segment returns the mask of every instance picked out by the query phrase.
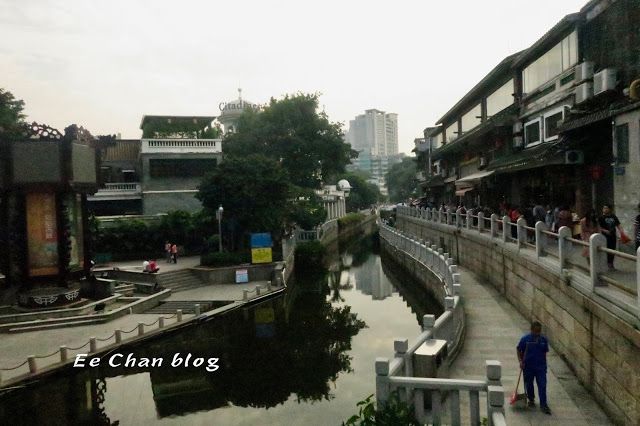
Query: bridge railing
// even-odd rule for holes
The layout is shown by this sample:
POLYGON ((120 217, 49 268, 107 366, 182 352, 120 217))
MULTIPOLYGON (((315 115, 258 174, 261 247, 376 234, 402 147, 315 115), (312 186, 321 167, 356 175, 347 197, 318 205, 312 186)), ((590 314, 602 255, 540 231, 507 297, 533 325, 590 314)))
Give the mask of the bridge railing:
POLYGON ((377 358, 375 367, 376 375, 376 399, 379 407, 387 402, 392 391, 400 389, 407 402, 413 402, 416 419, 423 423, 427 422, 424 407, 425 391, 429 391, 431 400, 431 422, 435 425, 441 424, 443 412, 442 405, 442 397, 446 395, 449 401, 451 424, 460 424, 460 392, 470 392, 469 416, 472 425, 480 425, 480 392, 486 393, 488 420, 490 425, 504 425, 504 391, 501 385, 501 366, 499 361, 487 361, 487 380, 466 380, 439 378, 414 377, 413 366, 414 353, 428 340, 434 339, 446 340, 450 353, 461 344, 464 324, 464 314, 460 293, 460 274, 451 257, 435 244, 411 238, 396 229, 380 223, 380 237, 392 247, 405 253, 430 270, 441 283, 444 296, 443 304, 446 311, 436 319, 433 315, 424 315, 422 332, 410 347, 407 339, 395 339, 394 344, 394 359, 377 358))
POLYGON ((610 302, 640 318, 640 298, 637 293, 640 286, 640 248, 633 254, 608 248, 605 236, 599 233, 592 234, 588 242, 573 238, 571 228, 565 226, 554 232, 548 230, 546 224, 540 221, 530 228, 522 217, 515 224, 508 216, 500 217, 494 213, 487 221, 482 212, 477 215, 450 210, 425 209, 403 206, 399 206, 396 214, 424 221, 483 234, 492 239, 501 240, 506 244, 516 245, 520 250, 530 250, 539 262, 544 258, 555 259, 559 274, 578 272, 586 275, 588 285, 586 290, 593 293, 602 293, 600 289, 608 287, 624 297, 607 297, 610 302), (620 265, 616 270, 609 267, 614 262, 620 265), (624 296, 631 298, 630 303, 624 296))

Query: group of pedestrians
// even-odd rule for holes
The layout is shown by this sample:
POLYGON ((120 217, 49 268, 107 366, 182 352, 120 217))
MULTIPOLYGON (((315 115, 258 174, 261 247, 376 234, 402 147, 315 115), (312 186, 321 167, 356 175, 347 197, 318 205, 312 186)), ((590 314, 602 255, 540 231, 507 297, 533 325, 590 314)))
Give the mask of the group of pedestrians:
POLYGON ((174 242, 173 244, 167 240, 165 243, 165 248, 166 262, 168 263, 172 263, 177 264, 178 256, 178 248, 176 244, 174 242))

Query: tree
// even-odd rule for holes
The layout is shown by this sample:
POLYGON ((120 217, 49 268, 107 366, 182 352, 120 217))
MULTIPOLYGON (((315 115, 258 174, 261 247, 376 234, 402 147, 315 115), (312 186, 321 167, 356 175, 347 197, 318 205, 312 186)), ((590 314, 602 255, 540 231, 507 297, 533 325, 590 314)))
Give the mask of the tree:
POLYGON ((340 124, 330 122, 325 112, 318 112, 318 94, 299 94, 287 95, 281 100, 271 99, 270 104, 261 111, 245 110, 239 119, 236 132, 225 138, 225 156, 244 156, 255 153, 277 160, 288 173, 292 184, 304 188, 319 188, 322 181, 329 181, 345 171, 345 167, 356 154, 348 144, 344 143, 344 135, 340 124))
POLYGON ((346 201, 347 212, 356 212, 368 208, 382 199, 382 195, 377 186, 366 181, 360 173, 352 172, 340 176, 340 179, 346 179, 351 184, 351 190, 349 196, 346 201))
POLYGON ((390 201, 395 202, 405 201, 415 193, 416 183, 415 177, 417 169, 415 160, 412 158, 403 158, 402 162, 393 165, 389 170, 385 176, 390 201))
POLYGON ((231 227, 233 241, 235 246, 244 247, 245 234, 252 232, 269 232, 279 236, 288 212, 290 196, 290 187, 288 175, 286 171, 279 162, 258 154, 254 154, 244 157, 228 157, 210 173, 203 178, 197 196, 205 208, 212 212, 222 205, 224 209, 224 216, 227 220, 227 227, 231 227))
POLYGON ((25 116, 23 113, 24 101, 15 99, 14 95, 10 92, 4 89, 0 88, 0 138, 7 139, 16 139, 22 136, 25 116))
POLYGON ((327 216, 327 213, 323 205, 320 197, 313 190, 294 187, 292 190, 294 196, 290 203, 289 212, 287 216, 287 220, 292 223, 296 224, 303 229, 311 230, 318 225, 324 222, 327 216))

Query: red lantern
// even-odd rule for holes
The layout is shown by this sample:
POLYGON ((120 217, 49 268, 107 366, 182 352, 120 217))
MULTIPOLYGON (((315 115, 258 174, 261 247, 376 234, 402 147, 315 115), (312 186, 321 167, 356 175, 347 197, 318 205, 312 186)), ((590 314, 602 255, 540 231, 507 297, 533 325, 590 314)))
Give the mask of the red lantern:
POLYGON ((594 165, 589 167, 589 171, 592 179, 595 181, 599 180, 603 177, 604 173, 604 168, 600 165, 594 165))

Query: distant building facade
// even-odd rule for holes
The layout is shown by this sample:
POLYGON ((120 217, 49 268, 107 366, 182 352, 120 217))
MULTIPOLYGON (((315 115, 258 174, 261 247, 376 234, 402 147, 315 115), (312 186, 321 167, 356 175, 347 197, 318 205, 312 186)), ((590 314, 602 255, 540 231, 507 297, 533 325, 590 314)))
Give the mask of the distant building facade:
POLYGON ((140 126, 143 131, 143 138, 134 140, 116 140, 101 151, 101 174, 103 185, 97 193, 88 198, 89 209, 97 216, 128 215, 154 215, 176 210, 196 211, 201 208, 201 202, 195 198, 201 180, 204 175, 215 168, 222 159, 222 139, 209 137, 217 134, 212 124, 214 116, 144 116, 140 126))
POLYGON ((613 203, 627 229, 640 197, 640 62, 640 34, 637 30, 640 13, 637 0, 592 0, 578 12, 565 17, 528 48, 504 59, 438 120, 435 127, 425 129, 426 156, 424 188, 427 196, 435 203, 480 204, 496 210, 502 201, 521 206, 539 202, 569 206, 580 215, 593 207, 599 211, 603 203, 613 203))
POLYGON ((388 194, 384 177, 391 165, 402 160, 398 153, 398 119, 396 113, 388 113, 375 109, 368 109, 364 114, 358 115, 355 119, 350 121, 349 128, 345 137, 347 143, 359 153, 358 158, 354 159, 350 168, 367 172, 371 175, 370 182, 378 186, 383 195, 388 194))

